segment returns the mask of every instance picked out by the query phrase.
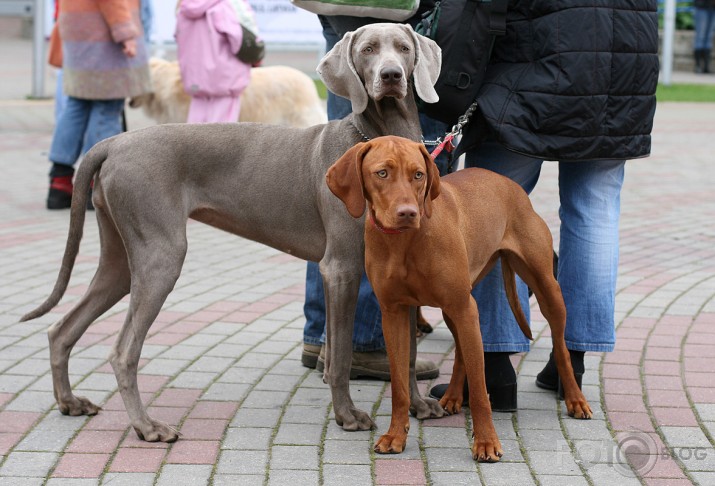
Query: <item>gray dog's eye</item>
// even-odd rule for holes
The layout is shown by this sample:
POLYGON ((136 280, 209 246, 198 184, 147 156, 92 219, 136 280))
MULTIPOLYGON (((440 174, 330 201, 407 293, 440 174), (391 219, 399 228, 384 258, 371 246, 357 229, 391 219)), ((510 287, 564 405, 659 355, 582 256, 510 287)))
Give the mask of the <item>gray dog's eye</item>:
POLYGON ((410 51, 410 48, 408 46, 404 45, 401 47, 401 51, 406 53, 410 51))
POLYGON ((373 52, 373 48, 370 46, 368 46, 363 49, 364 54, 365 53, 371 53, 373 52))
POLYGON ((383 179, 387 177, 387 171, 383 169, 384 170, 377 171, 376 174, 378 177, 383 178, 383 179))

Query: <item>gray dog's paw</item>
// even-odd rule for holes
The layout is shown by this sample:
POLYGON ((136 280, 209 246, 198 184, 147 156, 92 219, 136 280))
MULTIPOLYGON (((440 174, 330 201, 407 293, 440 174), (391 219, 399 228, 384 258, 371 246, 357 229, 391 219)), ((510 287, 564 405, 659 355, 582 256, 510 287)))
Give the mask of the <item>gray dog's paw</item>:
POLYGON ((375 423, 368 414, 354 407, 350 407, 346 413, 340 413, 336 410, 335 415, 336 423, 344 429, 342 430, 351 431, 356 431, 373 430, 377 428, 375 423))
POLYGON ((418 419, 439 418, 449 414, 443 409, 438 400, 426 397, 413 401, 410 406, 410 412, 412 416, 418 419))

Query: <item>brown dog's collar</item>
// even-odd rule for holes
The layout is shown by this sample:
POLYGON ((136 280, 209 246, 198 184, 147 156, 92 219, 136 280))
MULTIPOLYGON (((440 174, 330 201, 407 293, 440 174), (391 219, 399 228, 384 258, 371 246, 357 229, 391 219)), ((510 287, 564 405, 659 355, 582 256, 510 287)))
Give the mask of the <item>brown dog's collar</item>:
POLYGON ((397 229, 388 229, 383 227, 378 224, 373 214, 372 208, 368 212, 368 217, 374 228, 381 232, 385 234, 400 234, 404 231, 397 229))

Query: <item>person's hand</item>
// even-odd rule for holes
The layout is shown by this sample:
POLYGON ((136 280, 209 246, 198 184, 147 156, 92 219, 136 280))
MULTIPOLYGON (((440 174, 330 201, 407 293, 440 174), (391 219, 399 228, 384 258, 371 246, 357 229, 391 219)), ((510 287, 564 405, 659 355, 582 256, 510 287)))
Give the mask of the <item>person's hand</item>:
POLYGON ((123 53, 128 57, 134 57, 136 56, 137 48, 136 40, 134 39, 130 39, 128 40, 127 40, 122 43, 123 47, 123 53))

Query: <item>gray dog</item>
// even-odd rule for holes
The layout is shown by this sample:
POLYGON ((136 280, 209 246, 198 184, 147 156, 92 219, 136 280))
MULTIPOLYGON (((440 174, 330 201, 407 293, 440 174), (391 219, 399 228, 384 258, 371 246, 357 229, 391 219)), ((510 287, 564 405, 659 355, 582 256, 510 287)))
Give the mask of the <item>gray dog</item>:
MULTIPOLYGON (((72 393, 68 375, 69 353, 90 324, 128 293, 132 294, 126 320, 109 357, 131 424, 140 438, 149 441, 176 441, 178 433, 166 424, 151 418, 143 407, 137 384, 137 369, 144 338, 180 274, 187 249, 186 226, 188 217, 319 264, 326 293, 328 343, 324 379, 331 389, 336 422, 347 430, 367 430, 375 427, 369 415, 355 407, 349 392, 353 323, 360 278, 364 269, 363 222, 352 218, 324 184, 328 167, 358 141, 390 134, 420 141, 421 133, 411 79, 419 96, 428 103, 438 100, 433 85, 438 77, 441 55, 438 45, 402 24, 371 24, 348 34, 321 60, 318 70, 329 90, 352 101, 353 113, 345 119, 303 129, 256 124, 161 125, 126 133, 97 144, 86 156, 77 173, 71 211, 69 235, 58 279, 48 300, 21 319, 28 320, 45 314, 58 303, 65 291, 80 247, 89 184, 94 178, 94 202, 101 240, 99 267, 85 294, 71 310, 48 330, 54 393, 61 412, 68 415, 96 414, 100 407, 72 393)), ((437 401, 422 398, 412 392, 412 411, 418 418, 444 414, 437 401)))

